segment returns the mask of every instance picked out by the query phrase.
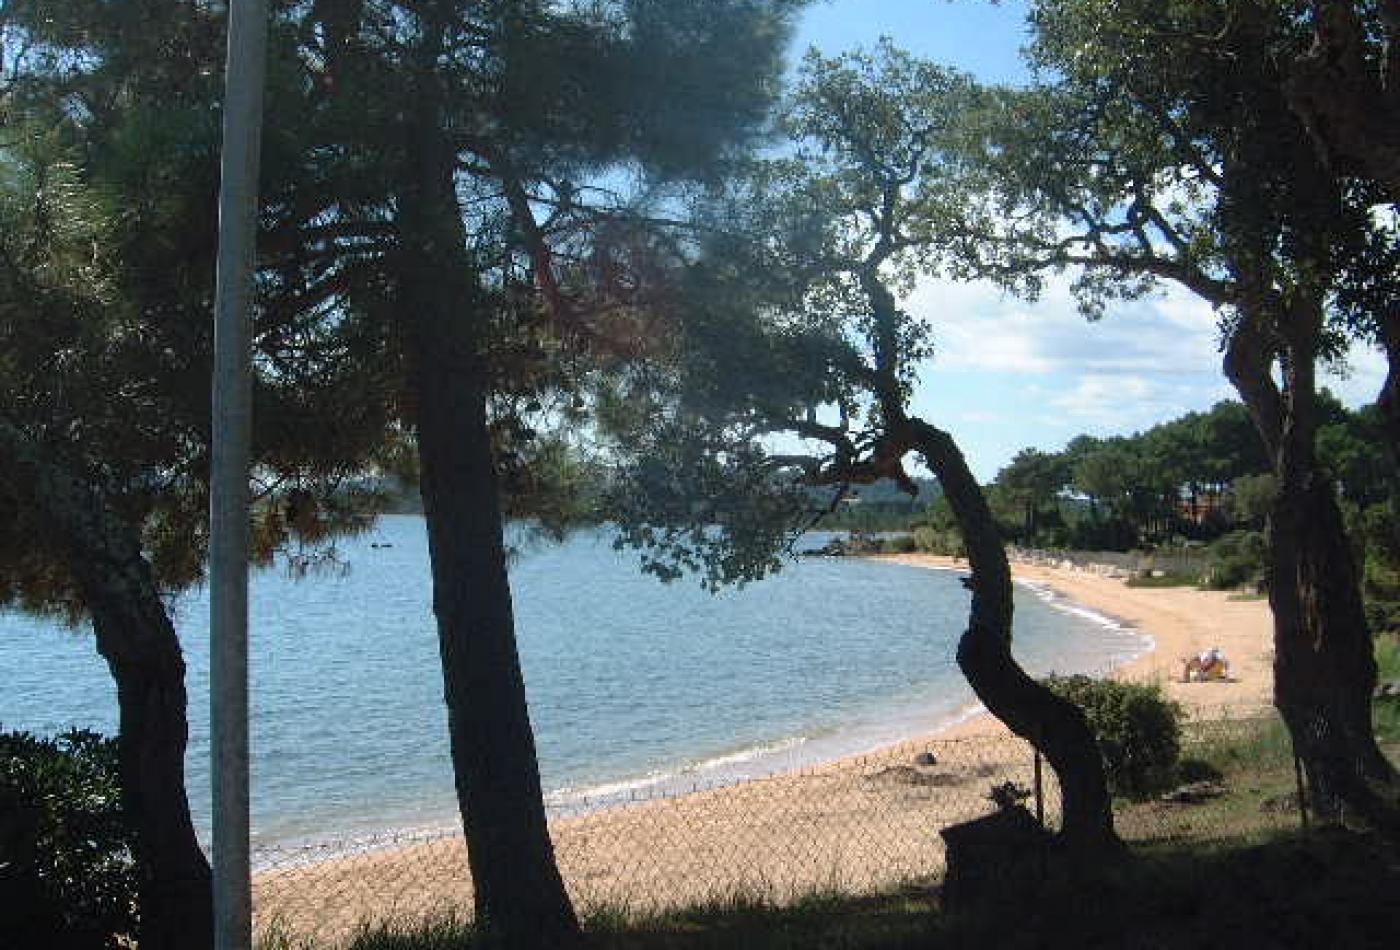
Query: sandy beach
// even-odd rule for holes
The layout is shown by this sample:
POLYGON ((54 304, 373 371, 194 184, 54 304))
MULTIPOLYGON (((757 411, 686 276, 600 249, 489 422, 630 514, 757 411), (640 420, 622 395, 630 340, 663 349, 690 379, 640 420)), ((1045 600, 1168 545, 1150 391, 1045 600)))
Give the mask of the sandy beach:
MULTIPOLYGON (((1152 649, 1114 671, 1114 678, 1126 681, 1158 684, 1193 717, 1210 718, 1225 714, 1250 715, 1272 705, 1272 619, 1266 600, 1230 592, 1201 590, 1185 587, 1151 588, 1130 587, 1122 580, 1093 570, 1013 562, 1013 575, 1017 580, 1045 584, 1066 599, 1131 626, 1153 638, 1152 649), (1218 646, 1231 663, 1229 682, 1180 683, 1183 659, 1218 646)), ((897 563, 936 569, 967 570, 966 561, 924 554, 888 556, 897 563)), ((955 727, 954 735, 996 729, 996 722, 983 718, 955 727)))
MULTIPOLYGON (((942 870, 941 828, 989 811, 988 788, 1010 780, 1029 790, 1035 783, 1031 748, 984 714, 938 732, 865 754, 727 787, 644 801, 554 820, 550 827, 562 873, 581 912, 600 907, 646 911, 742 893, 780 899, 834 887, 855 892, 935 878, 942 870)), ((1260 714, 1271 703, 1271 619, 1265 601, 1186 588, 1135 588, 1093 570, 1017 563, 1017 579, 1047 585, 1063 598, 1130 625, 1151 637, 1151 649, 1112 674, 1123 680, 1158 683, 1195 718, 1244 717, 1260 714), (1182 659, 1214 645, 1230 660, 1230 682, 1180 684, 1182 659)), ((366 922, 419 919, 471 908, 463 841, 456 836, 384 847, 347 857, 290 852, 254 879, 257 926, 336 945, 366 922)), ((889 557, 898 563, 933 569, 966 569, 950 559, 916 554, 889 557)), ((1045 770, 1043 805, 1052 822, 1059 802, 1052 774, 1045 770)))

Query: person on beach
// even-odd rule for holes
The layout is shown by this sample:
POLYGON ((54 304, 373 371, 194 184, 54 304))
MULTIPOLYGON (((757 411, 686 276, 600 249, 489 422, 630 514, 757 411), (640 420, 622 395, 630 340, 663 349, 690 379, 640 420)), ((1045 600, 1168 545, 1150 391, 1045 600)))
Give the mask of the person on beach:
POLYGON ((1185 659, 1181 682, 1198 682, 1227 679, 1229 664, 1218 646, 1213 646, 1198 655, 1185 659))

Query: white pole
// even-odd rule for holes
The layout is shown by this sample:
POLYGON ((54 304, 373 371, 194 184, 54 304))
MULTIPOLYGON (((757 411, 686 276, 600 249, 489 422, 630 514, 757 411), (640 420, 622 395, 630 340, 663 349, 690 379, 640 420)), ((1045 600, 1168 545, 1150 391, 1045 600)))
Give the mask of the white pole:
POLYGON ((216 281, 212 423, 210 569, 211 707, 214 950, 249 950, 252 941, 249 830, 247 583, 248 579, 250 434, 251 426, 251 302, 267 26, 267 0, 230 0, 219 205, 219 244, 216 281))

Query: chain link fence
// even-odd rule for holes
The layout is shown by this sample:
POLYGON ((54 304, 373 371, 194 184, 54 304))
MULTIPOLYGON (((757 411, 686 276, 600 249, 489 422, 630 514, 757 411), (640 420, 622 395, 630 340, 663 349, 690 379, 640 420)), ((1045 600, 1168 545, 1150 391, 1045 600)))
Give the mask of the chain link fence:
POLYGON ((1150 552, 1136 551, 1130 552, 1066 550, 1048 550, 1024 548, 1013 548, 1008 552, 1013 561, 1064 569, 1075 569, 1117 578, 1126 578, 1138 575, 1149 575, 1155 572, 1191 577, 1202 577, 1211 567, 1211 555, 1202 547, 1168 548, 1150 552))
MULTIPOLYGON (((1052 770, 1040 767, 1031 746, 1012 735, 1003 734, 909 743, 819 767, 678 794, 641 794, 597 810, 552 814, 550 828, 561 870, 578 911, 646 914, 739 897, 781 904, 815 892, 860 895, 939 881, 945 869, 941 829, 993 812, 992 788, 1006 788, 1052 829, 1058 825, 1061 801, 1052 770)), ((258 853, 254 887, 256 929, 294 947, 341 947, 366 925, 408 925, 472 907, 464 843, 459 833, 389 837, 258 853)), ((1276 719, 1221 718, 1187 724, 1183 735, 1184 785, 1164 798, 1118 804, 1116 818, 1121 833, 1130 840, 1233 837, 1298 826, 1299 816, 1286 737, 1276 719)))

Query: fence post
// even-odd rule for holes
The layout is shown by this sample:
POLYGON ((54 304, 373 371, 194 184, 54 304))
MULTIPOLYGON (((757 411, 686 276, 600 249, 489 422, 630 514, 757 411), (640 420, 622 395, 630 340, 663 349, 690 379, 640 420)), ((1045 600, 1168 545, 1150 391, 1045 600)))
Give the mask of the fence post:
POLYGON ((1034 778, 1033 782, 1036 813, 1036 818, 1040 825, 1044 828, 1044 808, 1042 766, 1042 757, 1038 748, 1034 748, 1034 778))
POLYGON ((1309 821, 1306 794, 1305 793, 1304 774, 1300 758, 1294 753, 1295 777, 1301 825, 1303 832, 1309 831, 1309 821))

